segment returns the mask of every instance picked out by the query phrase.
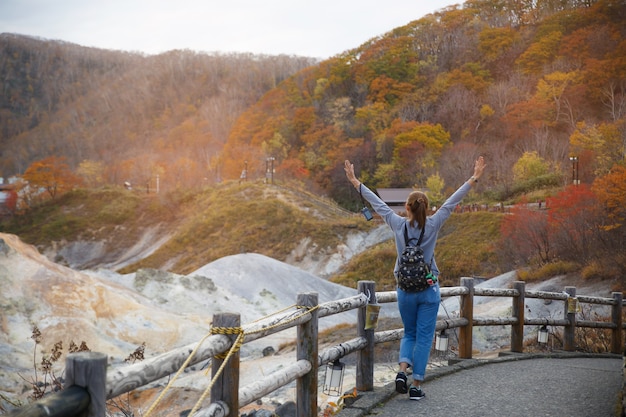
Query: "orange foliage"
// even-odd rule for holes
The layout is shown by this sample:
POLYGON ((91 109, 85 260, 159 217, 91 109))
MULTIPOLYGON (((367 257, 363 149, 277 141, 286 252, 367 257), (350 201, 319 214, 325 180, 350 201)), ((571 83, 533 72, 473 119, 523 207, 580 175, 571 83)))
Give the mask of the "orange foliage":
POLYGON ((39 190, 43 189, 52 198, 69 190, 80 184, 80 179, 73 174, 66 162, 66 157, 61 157, 52 156, 33 162, 27 169, 21 178, 29 183, 32 197, 39 194, 39 190))
POLYGON ((592 189, 605 209, 609 218, 613 222, 606 228, 624 227, 624 222, 626 219, 626 167, 620 165, 616 165, 611 169, 610 173, 602 177, 596 179, 593 184, 592 189))

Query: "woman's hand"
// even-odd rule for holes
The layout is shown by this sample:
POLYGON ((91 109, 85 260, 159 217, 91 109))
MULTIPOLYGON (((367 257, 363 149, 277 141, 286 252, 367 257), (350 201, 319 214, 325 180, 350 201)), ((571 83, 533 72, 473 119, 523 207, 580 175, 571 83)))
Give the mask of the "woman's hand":
POLYGON ((354 171, 354 166, 349 160, 345 160, 344 165, 344 169, 346 173, 348 180, 352 183, 355 188, 359 187, 360 183, 358 179, 356 177, 354 171))
POLYGON ((484 170, 486 166, 483 156, 480 156, 475 162, 473 178, 477 181, 482 175, 484 170))

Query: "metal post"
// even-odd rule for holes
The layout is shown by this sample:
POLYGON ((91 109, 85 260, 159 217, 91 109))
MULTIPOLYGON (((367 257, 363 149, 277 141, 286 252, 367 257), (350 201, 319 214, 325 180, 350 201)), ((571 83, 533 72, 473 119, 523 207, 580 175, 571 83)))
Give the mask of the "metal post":
POLYGON ((571 162, 572 160, 572 182, 575 186, 579 184, 579 178, 578 180, 579 175, 578 164, 579 158, 576 156, 572 156, 569 158, 571 162))

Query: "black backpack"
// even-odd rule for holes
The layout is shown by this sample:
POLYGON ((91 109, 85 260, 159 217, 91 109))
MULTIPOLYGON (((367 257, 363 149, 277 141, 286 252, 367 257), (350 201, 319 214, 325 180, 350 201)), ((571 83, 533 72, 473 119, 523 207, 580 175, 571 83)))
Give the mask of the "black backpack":
POLYGON ((420 246, 424 235, 425 226, 421 231, 420 236, 415 245, 411 245, 411 241, 415 241, 415 239, 408 239, 407 226, 405 222, 404 231, 405 247, 401 254, 399 259, 398 282, 399 289, 409 292, 419 292, 428 288, 436 283, 437 278, 431 274, 431 270, 430 265, 425 262, 423 250, 420 246))

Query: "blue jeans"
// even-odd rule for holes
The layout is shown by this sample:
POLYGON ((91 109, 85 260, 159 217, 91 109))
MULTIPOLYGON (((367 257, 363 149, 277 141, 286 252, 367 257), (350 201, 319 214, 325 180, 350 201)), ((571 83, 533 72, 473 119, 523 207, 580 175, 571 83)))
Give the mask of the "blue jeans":
POLYGON ((398 288, 397 293, 398 305, 404 328, 404 334, 400 344, 399 363, 404 362, 412 367, 412 375, 414 380, 423 381, 434 335, 439 305, 441 299, 439 283, 421 292, 406 292, 398 288))

